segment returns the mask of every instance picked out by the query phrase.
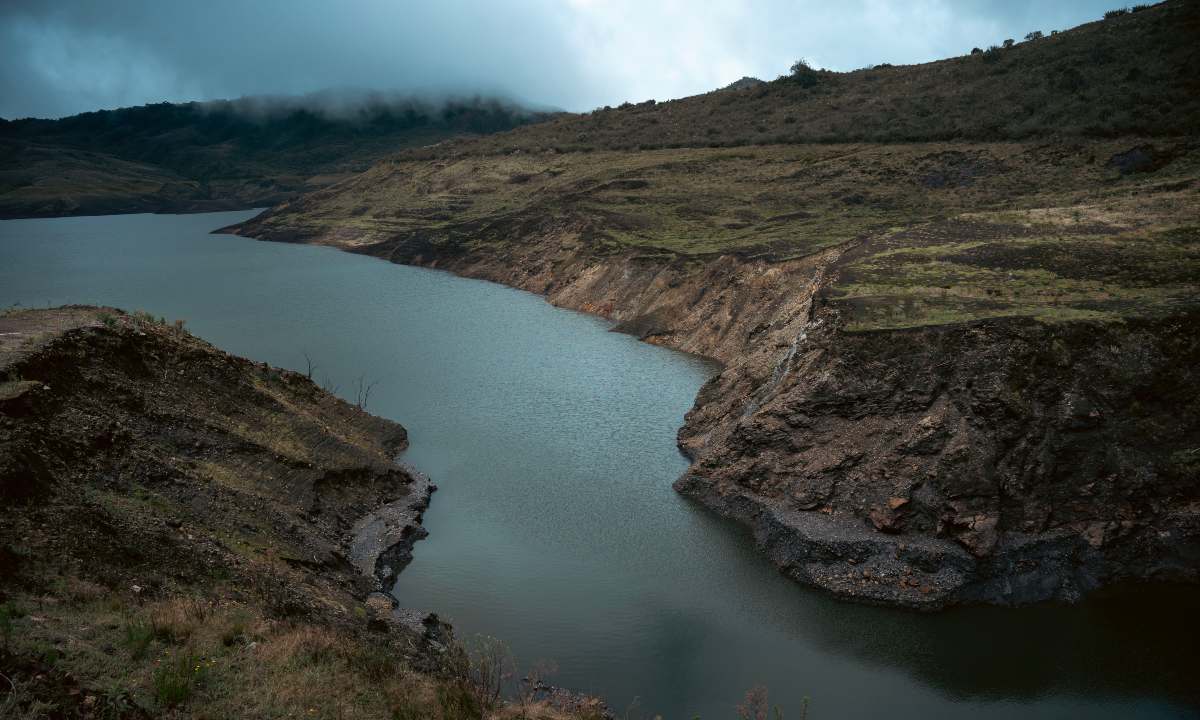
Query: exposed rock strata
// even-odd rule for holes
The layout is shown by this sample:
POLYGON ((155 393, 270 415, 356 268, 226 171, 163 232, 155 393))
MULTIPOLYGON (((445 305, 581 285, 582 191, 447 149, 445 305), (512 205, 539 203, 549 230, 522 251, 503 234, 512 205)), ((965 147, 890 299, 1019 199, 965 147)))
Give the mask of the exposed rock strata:
POLYGON ((1072 600, 1103 584, 1127 579, 1197 580, 1200 557, 1200 494, 1196 474, 1200 315, 1129 321, 1120 327, 1076 322, 1052 325, 1017 319, 874 333, 839 333, 835 312, 818 312, 777 383, 750 415, 738 397, 739 376, 722 375, 706 386, 679 437, 696 462, 676 488, 753 527, 758 542, 788 575, 846 597, 929 609, 959 602, 1026 603, 1049 599, 1072 600))

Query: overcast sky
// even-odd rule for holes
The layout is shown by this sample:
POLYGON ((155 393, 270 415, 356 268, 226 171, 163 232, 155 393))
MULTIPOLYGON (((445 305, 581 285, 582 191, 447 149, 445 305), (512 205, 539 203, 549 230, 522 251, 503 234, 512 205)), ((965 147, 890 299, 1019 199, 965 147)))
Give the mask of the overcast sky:
POLYGON ((878 63, 914 63, 956 55, 1034 30, 1062 29, 1101 17, 1117 0, 708 0, 219 0, 0 0, 0 117, 55 117, 89 110, 164 101, 225 98, 254 94, 298 94, 326 88, 483 92, 578 111, 629 100, 668 99, 710 90, 747 75, 774 79, 800 56, 819 66, 841 71, 878 63))

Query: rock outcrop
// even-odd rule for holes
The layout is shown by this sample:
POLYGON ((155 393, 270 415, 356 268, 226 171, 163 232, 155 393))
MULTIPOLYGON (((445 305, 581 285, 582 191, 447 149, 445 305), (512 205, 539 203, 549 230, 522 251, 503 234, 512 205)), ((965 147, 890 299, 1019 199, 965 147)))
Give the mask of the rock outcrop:
POLYGON ((1074 600, 1090 589, 1121 580, 1195 581, 1200 578, 1200 482, 1197 478, 1200 346, 1200 314, 1108 325, 1085 323, 1045 324, 1018 318, 861 334, 841 331, 836 311, 816 311, 795 346, 751 405, 743 400, 744 376, 728 371, 704 388, 679 437, 696 462, 675 487, 718 511, 749 525, 763 548, 787 575, 850 599, 931 609, 964 602, 1020 604, 1046 600, 1074 600))

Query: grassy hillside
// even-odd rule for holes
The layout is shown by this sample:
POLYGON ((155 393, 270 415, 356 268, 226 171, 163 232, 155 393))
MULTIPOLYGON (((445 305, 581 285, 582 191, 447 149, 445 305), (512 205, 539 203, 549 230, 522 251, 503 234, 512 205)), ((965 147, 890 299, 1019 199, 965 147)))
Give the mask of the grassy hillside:
POLYGON ((69 215, 74 209, 88 208, 101 212, 135 212, 151 210, 173 202, 183 203, 202 194, 198 183, 156 166, 122 160, 111 155, 76 149, 4 140, 0 140, 0 217, 69 215))
MULTIPOLYGON (((877 66, 846 73, 815 71, 663 103, 647 102, 600 109, 584 115, 563 115, 536 127, 461 145, 464 152, 628 150, 685 147, 723 147, 756 144, 851 142, 987 141, 1058 136, 1180 135, 1194 133, 1200 120, 1200 2, 1173 0, 1135 12, 1123 14, 1052 35, 1043 27, 1045 37, 974 54, 965 46, 961 57, 913 66, 877 66)), ((444 148, 418 153, 425 157, 442 156, 444 148)))
POLYGON ((129 211, 133 209, 216 209, 270 204, 362 171, 378 158, 404 148, 440 142, 450 137, 497 132, 541 119, 545 115, 508 103, 482 98, 442 101, 370 96, 347 99, 317 96, 302 98, 254 98, 204 103, 162 104, 87 113, 58 120, 30 119, 0 122, 0 149, 7 169, 0 175, 0 217, 129 211))
POLYGON ((843 254, 830 276, 826 300, 844 304, 855 328, 897 327, 1008 315, 1114 318, 1133 313, 1154 313, 1196 301, 1200 272, 1200 157, 1194 140, 1124 138, 1100 141, 964 144, 960 143, 823 145, 459 157, 440 161, 388 161, 347 182, 280 207, 251 225, 249 233, 302 237, 326 236, 356 246, 393 242, 422 244, 428 256, 502 256, 517 248, 547 242, 559 251, 697 267, 727 253, 774 262, 839 248, 843 254), (1142 158, 1141 172, 1122 165, 1131 158, 1142 158))

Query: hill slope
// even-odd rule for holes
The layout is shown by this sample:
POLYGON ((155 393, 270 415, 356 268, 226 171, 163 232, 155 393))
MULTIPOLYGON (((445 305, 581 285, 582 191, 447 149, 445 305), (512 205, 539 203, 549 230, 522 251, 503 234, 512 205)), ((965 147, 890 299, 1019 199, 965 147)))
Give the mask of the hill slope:
MULTIPOLYGON (((650 101, 576 115, 562 115, 522 132, 460 144, 464 153, 522 152, 741 146, 754 144, 1019 140, 1062 136, 1193 135, 1200 123, 1200 6, 1193 0, 1171 1, 1004 48, 919 65, 870 67, 846 73, 807 70, 775 81, 660 103, 650 101)), ((444 157, 446 148, 413 153, 413 157, 444 157)))
POLYGON ((676 488, 753 528, 763 550, 790 576, 847 598, 930 609, 960 602, 1022 603, 1076 597, 1099 585, 1126 579, 1197 580, 1200 554, 1200 396, 1195 377, 1200 281, 1200 96, 1195 92, 1198 3, 1175 0, 1007 49, 918 66, 801 77, 675 101, 558 118, 501 135, 406 151, 339 185, 285 203, 236 229, 257 238, 326 244, 403 262, 443 268, 546 294, 554 303, 604 315, 643 339, 721 359, 727 368, 702 390, 679 438, 693 466, 676 488))
POLYGON ((0 122, 0 148, 6 169, 0 173, 0 217, 127 212, 134 210, 215 210, 271 204, 363 170, 374 161, 400 149, 439 142, 452 137, 501 131, 541 119, 546 115, 500 101, 479 98, 437 101, 372 95, 343 97, 315 95, 299 98, 245 98, 234 101, 153 105, 87 113, 57 120, 30 119, 0 122))
MULTIPOLYGON (((404 428, 347 404, 300 375, 229 355, 175 328, 141 314, 78 306, 0 313, 0 570, 0 717, 138 718, 163 717, 477 718, 482 714, 471 678, 476 669, 435 615, 393 611, 394 601, 382 591, 423 531, 418 523, 432 489, 427 480, 396 465, 392 458, 408 443, 404 428)), ((602 705, 558 691, 553 700, 574 705, 564 711, 543 697, 532 702, 539 718, 602 718, 602 705)), ((495 707, 488 717, 517 717, 517 708, 495 707)))

